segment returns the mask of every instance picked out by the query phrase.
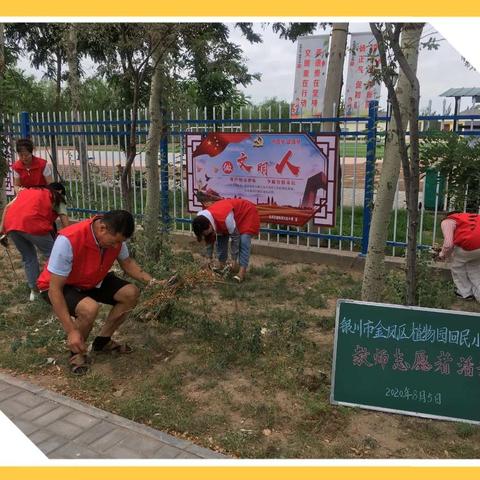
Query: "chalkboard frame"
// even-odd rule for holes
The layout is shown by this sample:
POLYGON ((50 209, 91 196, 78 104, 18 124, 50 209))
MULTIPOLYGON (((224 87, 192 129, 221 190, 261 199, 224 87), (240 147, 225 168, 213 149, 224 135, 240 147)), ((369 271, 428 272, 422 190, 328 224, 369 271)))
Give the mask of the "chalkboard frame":
POLYGON ((452 315, 457 313, 466 316, 480 317, 479 312, 471 312, 452 310, 413 306, 373 302, 369 302, 347 299, 337 299, 336 310, 332 367, 331 380, 330 403, 333 405, 337 405, 390 413, 412 416, 422 418, 459 422, 471 424, 480 425, 480 421, 470 419, 438 415, 401 409, 395 409, 387 407, 348 402, 335 399, 335 388, 336 368, 340 314, 341 304, 357 304, 361 305, 400 309, 438 313, 446 313, 452 315))

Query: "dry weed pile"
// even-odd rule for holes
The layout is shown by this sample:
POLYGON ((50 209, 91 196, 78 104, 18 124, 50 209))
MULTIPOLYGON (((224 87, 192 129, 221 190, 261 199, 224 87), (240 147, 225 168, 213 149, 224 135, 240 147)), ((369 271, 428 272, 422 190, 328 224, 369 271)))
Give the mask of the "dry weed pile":
POLYGON ((190 290, 200 286, 211 285, 215 283, 222 283, 217 275, 209 269, 199 269, 197 270, 189 270, 182 273, 178 273, 172 277, 167 281, 149 286, 144 292, 141 300, 133 311, 132 314, 135 319, 142 321, 148 321, 156 319, 168 312, 181 290, 189 289, 190 290))

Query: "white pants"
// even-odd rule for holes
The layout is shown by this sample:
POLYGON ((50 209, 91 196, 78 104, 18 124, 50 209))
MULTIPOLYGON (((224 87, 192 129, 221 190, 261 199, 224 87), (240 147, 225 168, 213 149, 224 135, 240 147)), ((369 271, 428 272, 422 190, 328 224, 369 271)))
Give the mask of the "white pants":
POLYGON ((465 298, 472 295, 480 302, 480 249, 468 251, 456 246, 454 248, 451 269, 452 277, 458 293, 465 298))

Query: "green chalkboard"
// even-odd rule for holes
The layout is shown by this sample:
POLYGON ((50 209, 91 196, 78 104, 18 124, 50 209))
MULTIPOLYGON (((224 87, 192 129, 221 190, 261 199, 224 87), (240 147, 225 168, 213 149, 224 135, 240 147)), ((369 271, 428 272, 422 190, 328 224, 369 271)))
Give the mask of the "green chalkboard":
POLYGON ((480 315, 474 313, 344 300, 338 300, 337 305, 331 398, 332 403, 427 417, 439 418, 480 423, 480 315))

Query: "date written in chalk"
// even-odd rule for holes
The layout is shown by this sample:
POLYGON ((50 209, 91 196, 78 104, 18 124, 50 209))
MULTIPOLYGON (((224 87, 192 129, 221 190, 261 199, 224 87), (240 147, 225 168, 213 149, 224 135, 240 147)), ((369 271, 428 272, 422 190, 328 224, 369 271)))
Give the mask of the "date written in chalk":
POLYGON ((385 397, 389 397, 403 399, 427 404, 428 403, 433 403, 438 405, 442 405, 442 396, 440 392, 435 393, 429 392, 425 390, 421 390, 411 389, 407 387, 402 388, 394 387, 386 387, 385 393, 385 397))

